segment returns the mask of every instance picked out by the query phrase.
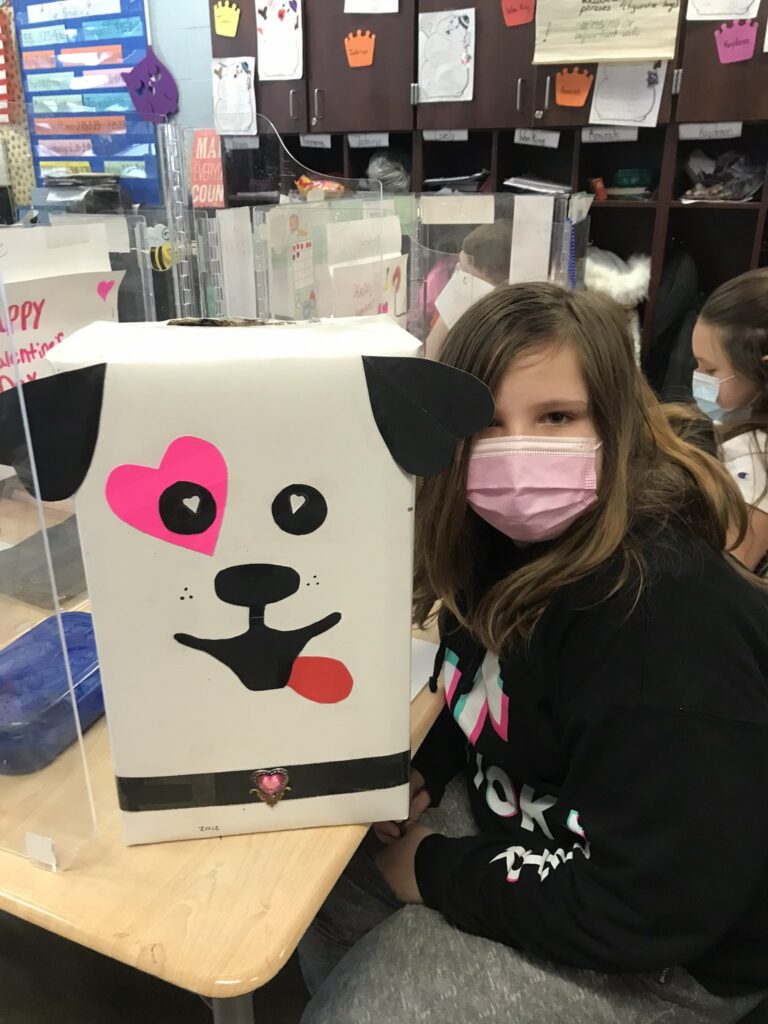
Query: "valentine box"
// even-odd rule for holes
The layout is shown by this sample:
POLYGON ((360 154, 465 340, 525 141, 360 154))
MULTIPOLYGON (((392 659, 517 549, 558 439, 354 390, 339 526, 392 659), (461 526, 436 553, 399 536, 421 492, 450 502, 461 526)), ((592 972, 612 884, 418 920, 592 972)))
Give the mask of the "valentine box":
MULTIPOLYGON (((452 462, 457 441, 490 423, 493 403, 485 386, 466 374, 420 358, 417 341, 386 317, 294 324, 93 324, 50 352, 56 375, 23 386, 42 498, 52 501, 75 495, 125 837, 129 844, 279 829, 405 818, 408 810, 411 574, 416 475, 436 474, 452 462)), ((0 462, 11 463, 28 483, 17 391, 0 395, 0 462)))

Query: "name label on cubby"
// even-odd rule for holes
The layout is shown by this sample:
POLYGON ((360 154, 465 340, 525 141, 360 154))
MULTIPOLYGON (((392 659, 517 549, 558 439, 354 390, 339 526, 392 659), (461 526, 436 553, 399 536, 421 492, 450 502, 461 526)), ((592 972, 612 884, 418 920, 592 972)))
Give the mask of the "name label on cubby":
POLYGON ((515 143, 532 146, 555 149, 559 147, 561 133, 557 131, 529 129, 516 129, 514 137, 515 143))
POLYGON ((630 127, 586 127, 582 128, 581 141, 586 144, 593 143, 605 143, 634 142, 638 140, 638 129, 630 127))
POLYGON ((317 134, 313 135, 305 134, 300 134, 299 139, 300 147, 305 148, 325 149, 328 150, 332 148, 331 134, 317 134))
POLYGON ((468 141, 468 129, 462 130, 424 130, 423 135, 424 141, 435 142, 464 142, 468 141))
POLYGON ((384 132, 374 133, 352 133, 347 136, 350 148, 356 149, 375 148, 387 148, 389 145, 389 133, 384 132))
POLYGON ((718 123, 687 123, 679 125, 679 136, 681 140, 704 140, 741 138, 743 127, 743 122, 720 122, 718 123))
POLYGON ((255 150, 260 148, 260 141, 258 135, 254 136, 233 136, 225 137, 224 141, 226 150, 255 150))

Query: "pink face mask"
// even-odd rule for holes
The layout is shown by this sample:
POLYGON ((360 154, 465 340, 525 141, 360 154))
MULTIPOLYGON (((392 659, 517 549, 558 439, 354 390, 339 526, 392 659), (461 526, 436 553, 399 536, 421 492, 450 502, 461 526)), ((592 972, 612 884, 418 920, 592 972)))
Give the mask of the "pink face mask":
POLYGON ((473 448, 468 470, 467 501, 480 517, 515 541, 532 543, 552 539, 560 534, 597 500, 596 453, 601 444, 595 438, 549 438, 516 436, 477 441, 473 448))

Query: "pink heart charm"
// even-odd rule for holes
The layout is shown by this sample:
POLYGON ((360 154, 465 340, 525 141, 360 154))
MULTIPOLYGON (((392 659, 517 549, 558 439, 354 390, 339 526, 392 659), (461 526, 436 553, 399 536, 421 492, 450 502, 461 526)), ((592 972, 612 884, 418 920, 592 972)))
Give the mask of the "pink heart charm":
POLYGON ((97 286, 97 293, 102 300, 105 303, 110 293, 115 288, 115 281, 103 280, 97 286))
POLYGON ((227 496, 227 468, 224 458, 215 446, 199 437, 181 437, 170 443, 158 468, 130 464, 117 467, 109 476, 106 486, 106 499, 113 512, 124 522, 143 533, 169 543, 211 556, 215 550, 223 519, 227 496))
POLYGON ((264 802, 273 807, 290 791, 288 772, 284 769, 270 769, 268 770, 258 770, 252 773, 251 780, 253 787, 250 792, 264 802))

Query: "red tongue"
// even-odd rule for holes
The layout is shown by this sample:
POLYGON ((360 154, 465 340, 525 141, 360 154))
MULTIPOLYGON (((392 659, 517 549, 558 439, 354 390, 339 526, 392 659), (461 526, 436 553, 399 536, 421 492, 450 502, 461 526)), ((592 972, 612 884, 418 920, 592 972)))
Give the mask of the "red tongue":
POLYGON ((288 686, 301 696, 314 702, 328 704, 340 702, 348 697, 353 687, 353 680, 345 665, 338 660, 321 657, 300 657, 294 663, 288 686))

